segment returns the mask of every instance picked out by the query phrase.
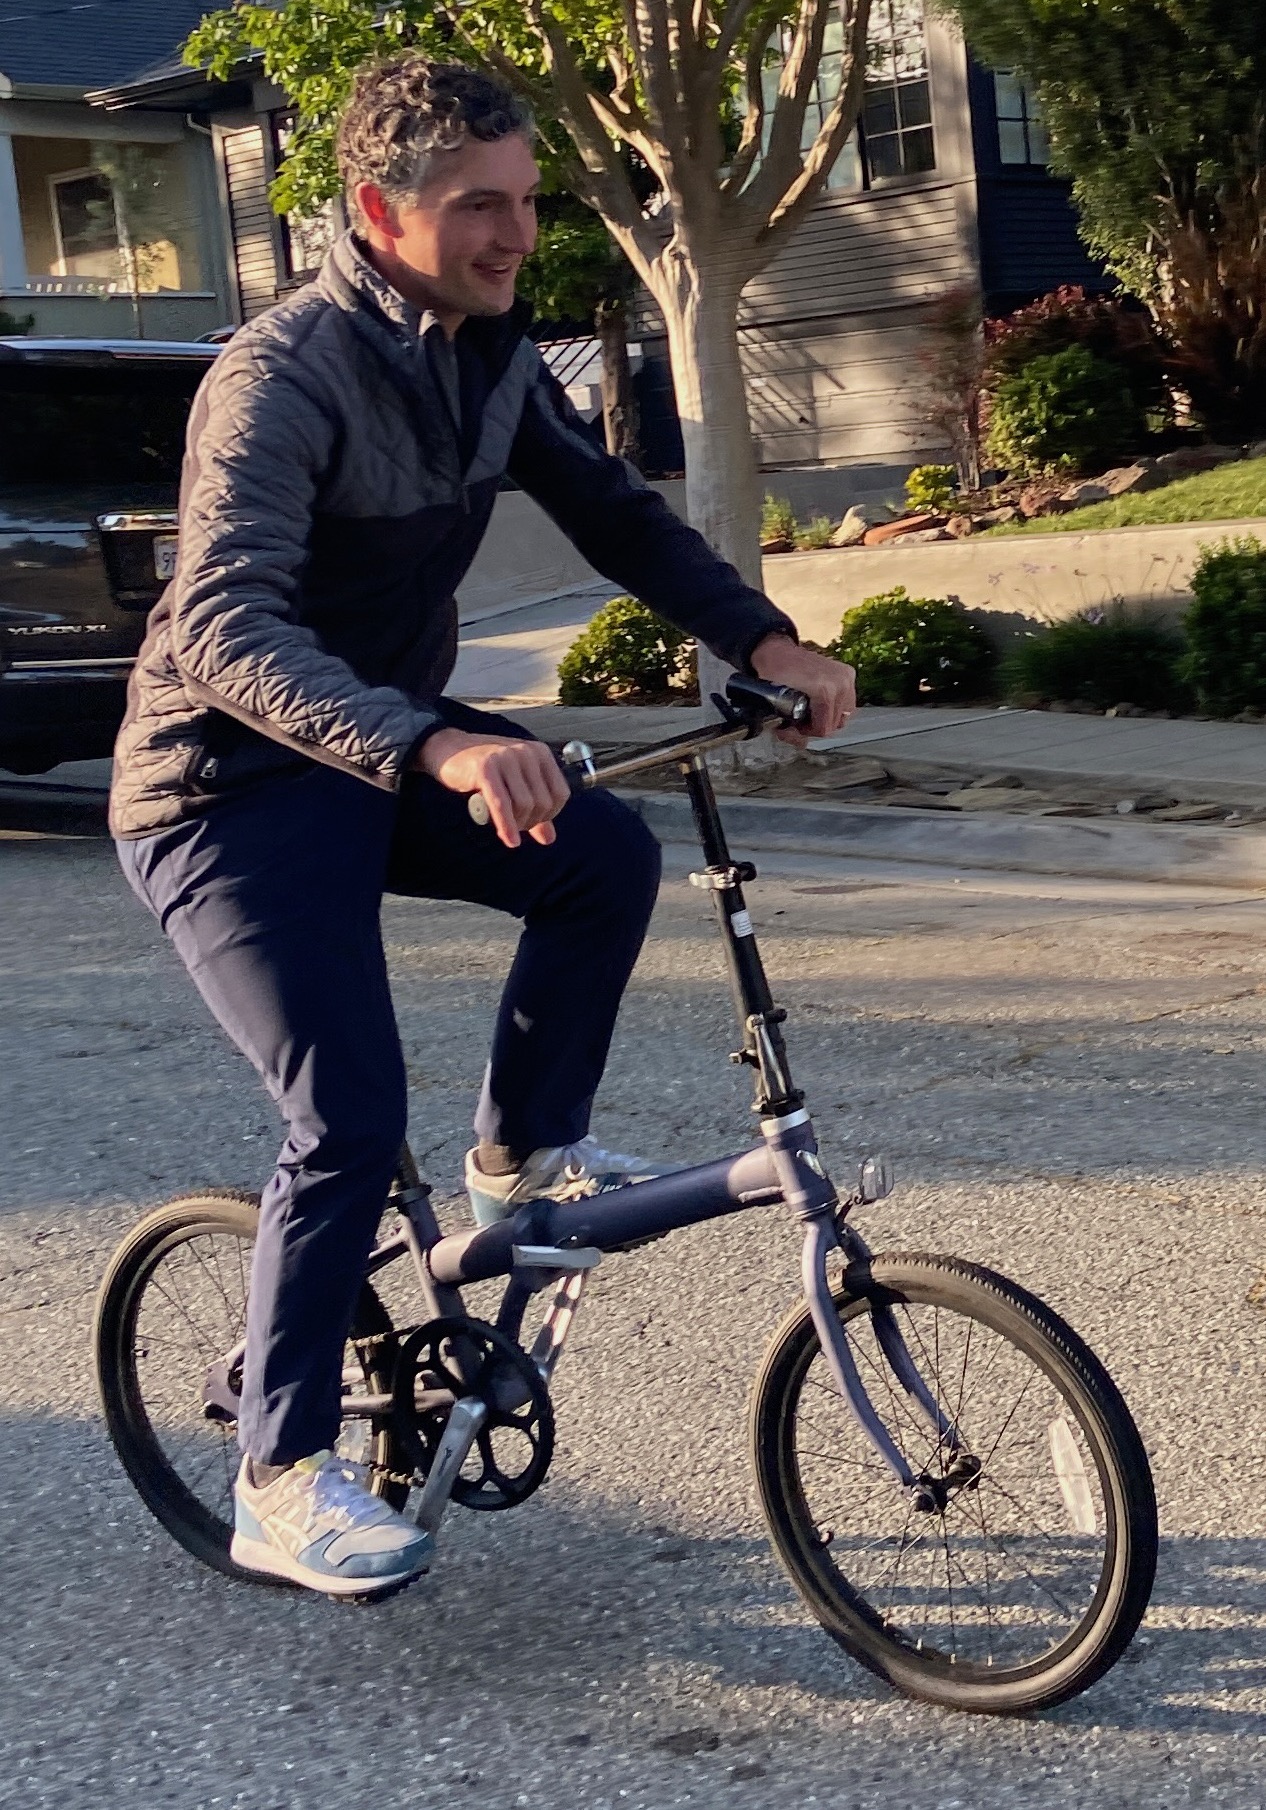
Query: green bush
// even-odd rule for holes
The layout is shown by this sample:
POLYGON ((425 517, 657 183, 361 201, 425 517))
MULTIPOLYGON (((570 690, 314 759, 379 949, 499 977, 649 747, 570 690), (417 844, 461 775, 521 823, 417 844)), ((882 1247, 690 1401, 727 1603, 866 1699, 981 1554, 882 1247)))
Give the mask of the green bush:
POLYGON ((1190 581, 1194 599, 1184 618, 1189 647, 1182 671, 1194 689, 1201 708, 1214 716, 1231 716, 1242 710, 1266 708, 1266 550, 1256 538, 1246 537, 1203 549, 1190 581))
POLYGON ((806 524, 795 529, 794 538, 795 546, 801 550, 817 550, 829 546, 836 524, 827 516, 816 516, 806 524))
POLYGON ((1189 689, 1179 670, 1183 648, 1181 639, 1162 623, 1114 612, 1086 612, 1023 640, 1004 662, 1003 680, 1007 691, 1033 694, 1045 701, 1081 702, 1103 711, 1125 702, 1145 710, 1183 710, 1190 701, 1189 689))
POLYGON ((988 437, 988 455, 994 463, 1017 475, 1102 469, 1131 452, 1146 433, 1144 418, 1120 369, 1077 345, 1047 356, 1035 358, 1001 383, 993 400, 988 437))
POLYGON ((909 475, 905 484, 905 501, 907 509, 916 513, 928 512, 945 513, 951 508, 956 492, 956 475, 953 466, 929 465, 917 466, 909 475))
POLYGON ((600 705, 612 702, 659 703, 688 695, 693 689, 691 638, 628 595, 611 600, 596 612, 589 625, 568 650, 559 665, 559 703, 572 706, 600 705))
POLYGON ((20 318, 0 307, 0 337, 15 337, 27 335, 35 324, 35 316, 32 312, 20 318))
POLYGON ((760 527, 760 537, 762 542, 773 539, 794 540, 796 528, 796 520, 793 507, 787 498, 776 498, 767 492, 762 508, 760 527))
POLYGON ((1147 414, 1167 419, 1172 411, 1164 376, 1164 351, 1149 314, 1137 301, 1124 296, 1087 295, 1081 286, 1063 285, 1005 318, 986 321, 986 386, 990 391, 1033 360, 1077 345, 1120 368, 1138 406, 1147 414))
POLYGON ((861 704, 909 705, 983 696, 989 692, 996 655, 990 640, 956 600, 911 599, 902 586, 887 593, 869 598, 843 616, 840 635, 823 651, 855 667, 861 704))

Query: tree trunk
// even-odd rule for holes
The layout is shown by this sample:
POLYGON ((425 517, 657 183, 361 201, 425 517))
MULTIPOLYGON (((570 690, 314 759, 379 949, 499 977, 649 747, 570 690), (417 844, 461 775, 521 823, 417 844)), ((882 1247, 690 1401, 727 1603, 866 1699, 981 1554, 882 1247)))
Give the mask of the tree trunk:
POLYGON ((632 382, 632 373, 628 353, 628 326, 627 309, 623 299, 601 303, 595 313, 595 327, 602 353, 601 391, 606 445, 608 451, 635 464, 640 462, 640 426, 638 405, 632 382))
MULTIPOLYGON (((687 517, 693 527, 756 588, 762 588, 759 522, 758 480, 737 337, 736 314, 740 287, 729 274, 710 275, 678 259, 675 284, 657 285, 657 299, 665 316, 673 381, 685 455, 687 517)), ((729 668, 705 649, 699 648, 698 665, 701 700, 708 707, 712 693, 722 690, 729 668)))

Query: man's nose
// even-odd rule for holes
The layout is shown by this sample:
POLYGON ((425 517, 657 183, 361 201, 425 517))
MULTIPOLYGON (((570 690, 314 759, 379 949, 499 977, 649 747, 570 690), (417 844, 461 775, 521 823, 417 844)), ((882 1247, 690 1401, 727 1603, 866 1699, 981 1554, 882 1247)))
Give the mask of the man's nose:
POLYGON ((537 233, 537 225, 534 208, 525 208, 517 211, 503 222, 503 230, 499 235, 500 249, 521 256, 528 256, 534 250, 537 233))

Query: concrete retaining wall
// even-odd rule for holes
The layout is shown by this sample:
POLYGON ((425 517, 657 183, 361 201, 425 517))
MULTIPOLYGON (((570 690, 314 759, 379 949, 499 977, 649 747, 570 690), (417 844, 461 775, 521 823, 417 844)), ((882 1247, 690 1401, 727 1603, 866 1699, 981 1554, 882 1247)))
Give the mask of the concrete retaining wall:
MULTIPOLYGON (((602 585, 603 581, 541 509, 522 491, 499 495, 485 542, 457 596, 462 621, 469 621, 560 595, 602 585)), ((880 501, 900 497, 907 467, 867 464, 782 470, 762 476, 761 483, 772 494, 788 498, 802 520, 819 513, 839 519, 851 504, 861 501, 880 501)), ((683 480, 667 480, 654 485, 680 516, 685 514, 685 486, 683 480)))
POLYGON ((1254 531, 1266 538, 1266 521, 1255 521, 1107 530, 1095 533, 982 537, 966 541, 781 555, 765 561, 764 576, 769 595, 794 619, 803 635, 822 643, 837 634, 842 613, 867 598, 903 584, 911 596, 958 597, 970 609, 986 613, 1002 641, 1037 624, 1063 620, 1087 608, 1122 603, 1175 617, 1189 601, 1189 577, 1202 546, 1254 531))

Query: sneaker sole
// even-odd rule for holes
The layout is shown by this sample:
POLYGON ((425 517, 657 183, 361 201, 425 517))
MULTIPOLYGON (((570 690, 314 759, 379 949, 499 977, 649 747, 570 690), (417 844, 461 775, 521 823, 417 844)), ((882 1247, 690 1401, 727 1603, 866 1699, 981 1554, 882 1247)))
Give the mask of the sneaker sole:
POLYGON ((302 1566, 296 1558, 269 1544, 235 1532, 230 1543, 230 1557, 242 1570, 258 1575, 281 1579, 329 1596, 370 1598, 399 1589, 425 1573, 431 1560, 388 1576, 344 1578, 318 1573, 302 1566))

